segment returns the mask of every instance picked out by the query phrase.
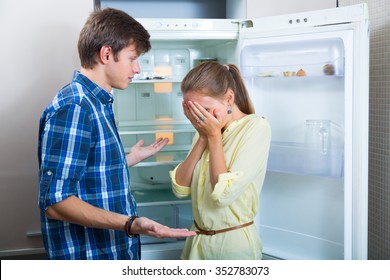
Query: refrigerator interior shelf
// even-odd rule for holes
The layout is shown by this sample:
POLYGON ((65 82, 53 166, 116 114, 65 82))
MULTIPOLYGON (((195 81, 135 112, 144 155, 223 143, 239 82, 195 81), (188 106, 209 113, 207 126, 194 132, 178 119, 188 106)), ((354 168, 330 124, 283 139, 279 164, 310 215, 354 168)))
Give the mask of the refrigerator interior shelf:
POLYGON ((315 259, 319 260, 324 259, 335 259, 333 260, 343 259, 343 244, 341 243, 332 241, 325 238, 320 238, 297 231, 286 230, 284 229, 272 227, 261 224, 259 226, 259 230, 264 240, 271 240, 277 236, 281 242, 271 244, 264 242, 263 252, 268 255, 275 256, 282 259, 296 259, 300 260, 315 259), (287 251, 286 248, 290 248, 287 251), (317 250, 313 250, 314 247, 317 250), (322 249, 326 247, 326 250, 322 249))
POLYGON ((175 165, 180 163, 184 160, 188 153, 188 150, 179 151, 175 150, 176 151, 161 151, 155 155, 133 166, 134 167, 147 167, 165 165, 175 165))
POLYGON ((132 80, 132 83, 135 84, 139 84, 162 83, 181 83, 181 81, 183 77, 179 76, 181 77, 171 78, 147 79, 136 79, 136 78, 132 80))
POLYGON ((138 206, 160 205, 183 204, 190 204, 191 202, 190 197, 181 199, 178 198, 173 194, 170 183, 164 184, 152 185, 146 186, 141 186, 146 184, 138 184, 134 182, 131 186, 133 195, 136 201, 138 206))
POLYGON ((120 123, 118 127, 119 129, 119 135, 134 135, 145 134, 162 133, 166 132, 179 133, 196 132, 193 126, 184 124, 185 125, 156 125, 155 121, 153 125, 131 126, 121 126, 120 123))
POLYGON ((319 149, 309 149, 303 143, 273 142, 270 147, 267 170, 277 172, 298 174, 312 176, 339 177, 343 177, 344 151, 342 147, 331 147, 324 155, 319 149))
POLYGON ((170 130, 168 129, 174 130, 189 129, 192 127, 193 130, 195 130, 187 119, 183 119, 163 118, 165 119, 142 120, 137 120, 121 121, 117 122, 117 126, 120 134, 125 131, 131 131, 136 130, 140 131, 144 130, 149 131, 154 131, 163 129, 164 130, 170 130))
POLYGON ((147 162, 143 161, 131 167, 149 167, 156 166, 167 165, 178 164, 182 162, 183 161, 153 161, 147 162))

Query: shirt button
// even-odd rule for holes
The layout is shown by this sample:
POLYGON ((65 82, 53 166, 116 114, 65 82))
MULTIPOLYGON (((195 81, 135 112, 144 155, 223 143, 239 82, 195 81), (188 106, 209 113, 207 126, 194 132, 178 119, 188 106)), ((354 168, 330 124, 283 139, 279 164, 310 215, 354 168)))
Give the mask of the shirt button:
POLYGON ((48 170, 50 171, 47 171, 47 175, 51 176, 53 174, 52 171, 48 170))

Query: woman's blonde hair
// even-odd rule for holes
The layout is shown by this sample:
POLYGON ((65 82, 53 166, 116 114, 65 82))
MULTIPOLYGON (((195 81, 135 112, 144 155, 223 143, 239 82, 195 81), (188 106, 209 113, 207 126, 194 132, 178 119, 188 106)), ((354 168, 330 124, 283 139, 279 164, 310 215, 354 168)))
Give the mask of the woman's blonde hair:
POLYGON ((235 99, 235 103, 242 112, 246 114, 253 114, 255 111, 247 90, 245 86, 239 70, 237 66, 233 64, 221 64, 214 61, 204 62, 190 70, 181 83, 181 89, 184 95, 190 91, 196 91, 201 92, 205 95, 213 97, 222 98, 225 93, 230 89, 234 92, 235 99))

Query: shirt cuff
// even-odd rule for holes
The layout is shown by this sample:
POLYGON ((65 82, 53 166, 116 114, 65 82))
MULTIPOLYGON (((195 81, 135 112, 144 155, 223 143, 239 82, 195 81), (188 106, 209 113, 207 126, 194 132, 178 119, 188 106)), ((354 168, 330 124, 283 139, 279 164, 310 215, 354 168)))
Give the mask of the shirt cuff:
POLYGON ((187 186, 182 186, 178 184, 177 183, 175 178, 176 176, 176 171, 179 165, 173 170, 169 172, 171 178, 172 186, 173 193, 174 193, 176 197, 180 198, 184 198, 190 196, 191 194, 191 188, 187 186))

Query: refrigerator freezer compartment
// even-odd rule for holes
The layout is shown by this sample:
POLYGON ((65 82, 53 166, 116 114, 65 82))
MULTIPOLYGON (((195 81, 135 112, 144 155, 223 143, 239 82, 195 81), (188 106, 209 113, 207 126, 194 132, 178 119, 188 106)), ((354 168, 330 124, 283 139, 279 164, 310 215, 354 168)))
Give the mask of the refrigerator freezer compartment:
POLYGON ((305 144, 285 142, 272 142, 270 147, 267 170, 271 171, 315 176, 322 176, 339 177, 343 176, 344 154, 343 148, 339 147, 329 149, 325 155, 320 150, 307 148, 305 144))

